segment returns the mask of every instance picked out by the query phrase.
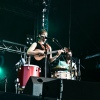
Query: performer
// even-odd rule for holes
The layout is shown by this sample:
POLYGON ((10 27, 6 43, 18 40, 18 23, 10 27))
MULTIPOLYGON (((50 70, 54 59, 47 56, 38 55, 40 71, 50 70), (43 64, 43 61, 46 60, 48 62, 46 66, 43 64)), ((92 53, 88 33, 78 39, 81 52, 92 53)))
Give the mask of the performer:
POLYGON ((62 69, 57 71, 56 71, 54 75, 54 77, 61 78, 65 79, 69 79, 76 80, 77 72, 77 68, 76 63, 73 62, 72 57, 72 51, 66 47, 64 47, 65 53, 64 55, 65 61, 63 60, 59 60, 58 64, 56 68, 62 69), (64 70, 63 71, 63 69, 64 69, 64 70), (58 76, 59 77, 57 77, 57 76, 58 76))
POLYGON ((66 63, 68 66, 67 70, 68 68, 67 72, 70 72, 71 78, 72 79, 76 79, 77 75, 77 67, 75 62, 73 62, 72 53, 72 51, 68 48, 64 47, 66 48, 66 53, 65 57, 66 59, 66 63))
POLYGON ((55 61, 57 57, 58 59, 59 55, 64 51, 62 50, 57 50, 56 54, 53 58, 52 55, 52 50, 51 46, 47 43, 46 44, 47 39, 46 38, 48 35, 47 31, 44 29, 42 29, 39 33, 39 40, 38 41, 33 43, 29 48, 27 51, 27 55, 31 56, 31 59, 30 64, 38 65, 41 69, 41 77, 44 77, 45 75, 45 54, 47 51, 47 64, 46 62, 47 69, 46 67, 47 71, 46 69, 46 75, 47 77, 51 77, 50 63, 54 61, 54 59, 55 61), (49 53, 51 54, 48 54, 49 53))

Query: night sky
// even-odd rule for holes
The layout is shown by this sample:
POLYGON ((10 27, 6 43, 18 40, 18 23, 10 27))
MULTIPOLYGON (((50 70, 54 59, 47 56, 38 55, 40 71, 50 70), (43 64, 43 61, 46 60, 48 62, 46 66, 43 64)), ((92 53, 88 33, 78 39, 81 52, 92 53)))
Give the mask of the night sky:
MULTIPOLYGON (((48 26, 48 36, 57 39, 59 43, 60 43, 62 47, 70 47, 73 52, 73 57, 74 57, 81 60, 82 79, 82 80, 87 81, 100 81, 99 76, 100 78, 100 72, 98 66, 100 67, 100 55, 89 59, 84 58, 90 55, 100 54, 99 36, 100 32, 100 0, 47 0, 45 1, 49 1, 48 26), (83 69, 82 67, 83 65, 84 67, 83 69)), ((41 29, 41 24, 42 16, 41 14, 43 5, 42 4, 42 0, 0 0, 0 39, 2 40, 6 40, 26 45, 26 38, 27 34, 33 35, 34 37, 34 42, 35 40, 39 30, 41 29)), ((17 73, 15 69, 15 63, 19 61, 20 57, 20 55, 9 52, 4 52, 0 51, 0 55, 3 56, 4 60, 3 68, 7 70, 6 71, 5 77, 7 74, 8 80, 8 91, 14 91, 14 89, 10 89, 14 87, 14 81, 17 75, 17 73)), ((52 47, 53 50, 56 50, 61 48, 53 42, 49 40, 48 41, 52 47)), ((5 85, 1 83, 0 83, 1 85, 5 85)))

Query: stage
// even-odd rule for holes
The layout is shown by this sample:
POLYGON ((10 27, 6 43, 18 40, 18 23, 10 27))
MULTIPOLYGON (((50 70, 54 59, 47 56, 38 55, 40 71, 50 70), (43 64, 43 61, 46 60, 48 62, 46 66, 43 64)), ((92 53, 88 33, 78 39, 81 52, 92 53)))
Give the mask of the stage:
POLYGON ((61 79, 47 78, 39 77, 41 78, 34 77, 32 76, 27 83, 25 89, 24 88, 23 93, 16 94, 14 91, 14 93, 10 92, 6 92, 2 91, 0 93, 0 100, 8 100, 12 99, 16 100, 20 99, 29 100, 100 100, 100 96, 99 92, 100 88, 100 82, 95 82, 81 81, 71 80, 61 79), (41 80, 43 81, 40 81, 41 80))
MULTIPOLYGON (((99 40, 100 36, 100 0, 91 0, 93 1, 87 0, 8 0, 1 0, 0 3, 0 100, 8 100, 12 99, 16 100, 20 99, 29 100, 66 100, 100 100, 100 92, 99 94, 100 88, 100 45, 99 40), (30 66, 20 66, 22 68, 19 72, 17 64, 21 65, 22 58, 24 58, 26 63, 28 62, 28 57, 26 53, 30 45, 38 40, 38 36, 39 32, 42 28, 46 29, 48 32, 48 37, 47 41, 51 46, 53 51, 62 49, 66 47, 70 48, 73 52, 73 60, 77 65, 78 72, 81 71, 80 80, 74 80, 62 79, 52 78, 34 77, 33 72, 30 76, 30 71, 36 71, 33 63, 30 68, 32 70, 28 70, 25 68, 30 66), (23 91, 17 90, 16 94, 16 80, 18 77, 21 81, 20 85, 25 84, 21 82, 27 82, 26 86, 23 91), (57 45, 55 41, 59 42, 57 45), (29 76, 31 78, 28 80, 29 76)), ((63 54, 53 62, 51 67, 56 67, 56 64, 58 64, 58 61, 63 59, 63 54)), ((40 70, 37 71, 40 72, 40 70)))

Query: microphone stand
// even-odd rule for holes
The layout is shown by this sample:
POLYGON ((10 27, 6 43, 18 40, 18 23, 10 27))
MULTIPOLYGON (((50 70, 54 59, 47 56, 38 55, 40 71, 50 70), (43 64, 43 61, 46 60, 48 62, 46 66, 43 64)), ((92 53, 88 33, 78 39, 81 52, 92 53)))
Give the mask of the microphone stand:
POLYGON ((47 78, 47 54, 46 43, 44 44, 45 50, 45 78, 47 78))
MULTIPOLYGON (((58 40, 57 41, 54 37, 52 40, 61 50, 62 48, 62 47, 58 40)), ((64 57, 62 55, 63 60, 65 61, 64 57)))
MULTIPOLYGON (((63 87, 63 79, 61 79, 60 84, 61 85, 60 90, 60 100, 62 99, 63 87)), ((59 48, 62 49, 62 47, 58 41, 59 40, 57 40, 54 38, 52 39, 55 44, 58 45, 59 48)), ((62 55, 62 57, 64 60, 65 61, 64 57, 62 55)))
MULTIPOLYGON (((47 54, 46 43, 44 44, 45 50, 45 79, 47 76, 47 54)), ((58 41, 59 40, 57 40, 54 38, 45 37, 47 38, 45 39, 50 39, 51 40, 56 44, 62 49, 62 47, 58 41)), ((64 59, 64 58, 63 57, 63 59, 64 59)))
POLYGON ((57 46, 58 44, 58 48, 59 46, 62 50, 62 47, 58 40, 57 41, 54 37, 52 40, 57 46))

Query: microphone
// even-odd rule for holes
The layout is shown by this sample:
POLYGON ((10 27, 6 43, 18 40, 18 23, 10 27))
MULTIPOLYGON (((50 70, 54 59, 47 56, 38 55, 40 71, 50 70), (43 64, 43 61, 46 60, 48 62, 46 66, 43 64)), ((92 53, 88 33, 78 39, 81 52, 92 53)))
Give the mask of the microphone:
POLYGON ((37 38, 49 39, 53 41, 55 40, 55 38, 47 37, 46 38, 43 34, 42 36, 37 36, 37 38))

